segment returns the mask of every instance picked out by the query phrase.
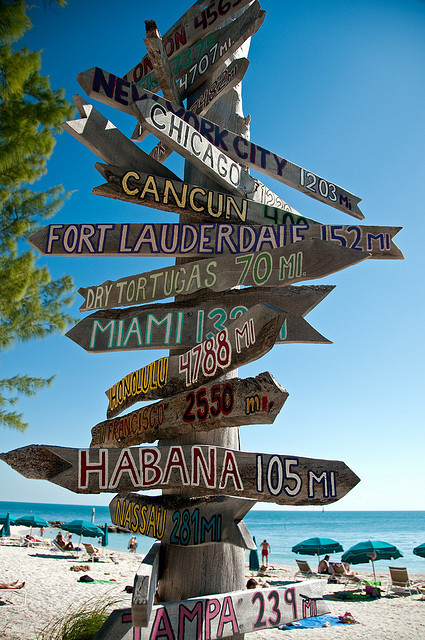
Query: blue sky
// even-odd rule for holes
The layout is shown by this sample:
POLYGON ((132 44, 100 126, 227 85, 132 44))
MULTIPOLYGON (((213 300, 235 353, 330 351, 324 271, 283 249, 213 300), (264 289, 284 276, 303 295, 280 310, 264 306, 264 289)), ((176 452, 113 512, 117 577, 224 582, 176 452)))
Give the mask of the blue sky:
MULTIPOLYGON (((326 0, 320 1, 264 0, 261 7, 268 12, 263 26, 252 39, 249 56, 251 63, 243 81, 244 114, 251 114, 251 140, 341 186, 362 198, 363 224, 404 227, 395 239, 406 260, 369 260, 312 284, 334 284, 337 288, 306 317, 333 345, 278 345, 262 359, 238 370, 241 378, 269 370, 291 394, 273 425, 241 427, 242 450, 343 460, 361 477, 361 484, 328 509, 423 509, 424 429, 423 409, 424 365, 423 333, 424 301, 422 252, 424 156, 425 50, 425 3, 418 0, 326 0)), ((162 350, 90 355, 64 336, 18 345, 2 356, 2 378, 18 373, 46 377, 57 374, 53 386, 30 399, 23 399, 19 406, 30 426, 24 434, 1 428, 3 452, 32 443, 80 447, 89 445, 91 427, 105 418, 107 401, 104 391, 126 374, 166 354, 162 350)), ((162 34, 190 7, 190 2, 91 1, 71 0, 67 8, 32 9, 33 28, 23 42, 32 49, 43 49, 43 73, 50 76, 52 88, 64 87, 69 101, 75 93, 85 96, 76 79, 78 73, 96 65, 121 76, 144 56, 144 19, 155 19, 162 34)), ((177 222, 177 216, 91 195, 91 189, 104 181, 94 168, 97 157, 65 132, 59 137, 45 178, 36 185, 40 190, 59 183, 73 193, 53 222, 177 222)), ((77 288, 169 265, 167 259, 40 257, 55 277, 69 272, 77 288)), ((27 480, 4 464, 0 464, 0 500, 107 505, 114 495, 82 496, 43 481, 27 480)), ((357 224, 353 218, 265 176, 258 177, 305 216, 330 224, 357 224)), ((137 120, 93 100, 94 106, 130 137, 137 120)), ((165 164, 183 177, 183 161, 174 153, 165 164)), ((157 142, 151 135, 141 145, 148 152, 157 142)), ((77 293, 72 312, 78 318, 82 299, 77 293)), ((280 508, 262 503, 257 508, 280 508)))

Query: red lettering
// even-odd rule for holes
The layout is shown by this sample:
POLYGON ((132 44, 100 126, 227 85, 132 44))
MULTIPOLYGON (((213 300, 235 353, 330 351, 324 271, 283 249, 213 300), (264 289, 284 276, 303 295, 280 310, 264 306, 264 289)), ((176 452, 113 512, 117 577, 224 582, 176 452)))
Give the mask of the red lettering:
POLYGON ((79 463, 78 484, 79 488, 88 488, 88 477, 90 473, 95 473, 99 474, 99 489, 105 489, 107 486, 108 453, 107 449, 98 449, 98 460, 95 462, 89 462, 89 455, 94 450, 79 450, 79 463))

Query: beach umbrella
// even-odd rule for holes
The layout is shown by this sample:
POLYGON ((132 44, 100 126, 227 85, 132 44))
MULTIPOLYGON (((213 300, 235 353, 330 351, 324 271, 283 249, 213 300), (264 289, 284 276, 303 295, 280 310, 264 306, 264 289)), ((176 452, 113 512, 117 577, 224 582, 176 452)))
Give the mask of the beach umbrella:
POLYGON ((14 525, 15 523, 15 517, 11 516, 10 513, 6 513, 8 514, 0 514, 0 524, 4 524, 7 517, 9 519, 9 523, 10 525, 14 525))
POLYGON ((5 537, 10 537, 11 533, 10 526, 10 518, 9 513, 8 513, 5 518, 3 526, 0 532, 0 536, 5 537))
POLYGON ((81 537, 102 537, 104 533, 102 529, 96 525, 88 521, 82 520, 74 520, 70 522, 62 524, 61 528, 71 533, 76 534, 80 536, 79 545, 81 542, 81 537))
POLYGON ((343 551, 343 548, 339 542, 329 538, 315 537, 308 539, 301 542, 292 547, 292 552, 303 555, 317 555, 320 559, 320 555, 324 555, 343 551))
POLYGON ((425 558, 425 543, 422 544, 414 548, 413 551, 414 554, 420 557, 425 558))
POLYGON ((108 538, 108 527, 107 523, 105 523, 102 536, 101 545, 104 547, 108 546, 109 541, 108 538))
POLYGON ((373 572, 376 584, 376 577, 374 563, 375 560, 386 559, 396 559, 404 555, 393 545, 386 542, 375 540, 374 541, 368 540, 359 543, 347 550, 342 556, 341 560, 350 564, 360 564, 372 562, 373 572))
MULTIPOLYGON (((257 571, 261 568, 260 567, 257 548, 256 550, 251 550, 249 554, 249 570, 252 571, 257 571)), ((254 536, 253 540, 256 546, 256 541, 254 536)))
POLYGON ((30 535, 31 535, 33 527, 49 527, 49 523, 41 517, 33 515, 23 516, 15 520, 15 525, 22 525, 30 527, 30 535))

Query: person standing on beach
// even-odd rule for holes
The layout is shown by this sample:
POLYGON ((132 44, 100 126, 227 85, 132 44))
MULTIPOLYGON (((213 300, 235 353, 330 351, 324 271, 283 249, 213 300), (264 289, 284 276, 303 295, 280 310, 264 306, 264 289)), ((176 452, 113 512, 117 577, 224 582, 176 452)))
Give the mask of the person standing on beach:
POLYGON ((138 545, 137 544, 137 540, 135 536, 133 536, 130 540, 128 546, 129 550, 130 548, 130 553, 135 553, 138 545))
POLYGON ((261 544, 262 564, 266 566, 268 566, 268 556, 271 551, 271 548, 267 540, 264 540, 261 544))

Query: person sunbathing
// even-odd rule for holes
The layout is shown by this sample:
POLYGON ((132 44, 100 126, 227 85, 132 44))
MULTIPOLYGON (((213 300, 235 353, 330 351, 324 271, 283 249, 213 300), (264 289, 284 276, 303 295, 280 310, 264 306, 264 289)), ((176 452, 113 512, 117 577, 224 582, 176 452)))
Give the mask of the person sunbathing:
POLYGON ((18 584, 18 580, 15 581, 10 583, 6 583, 0 582, 0 589, 20 589, 24 587, 25 587, 25 582, 18 584))

